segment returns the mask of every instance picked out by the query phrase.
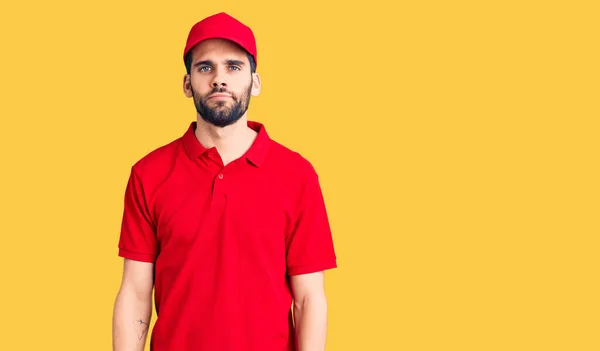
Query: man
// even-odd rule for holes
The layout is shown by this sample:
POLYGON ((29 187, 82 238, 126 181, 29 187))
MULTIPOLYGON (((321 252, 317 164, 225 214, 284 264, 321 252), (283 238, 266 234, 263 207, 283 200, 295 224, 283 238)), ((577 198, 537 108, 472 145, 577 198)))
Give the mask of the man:
POLYGON ((124 263, 121 286, 115 302, 113 320, 113 350, 118 351, 139 351, 144 349, 147 335, 151 334, 150 349, 156 351, 324 351, 328 316, 323 271, 337 267, 333 242, 317 173, 304 157, 270 138, 264 125, 246 118, 250 97, 260 94, 261 81, 256 69, 258 63, 255 38, 251 29, 226 13, 218 13, 198 22, 190 30, 183 56, 187 71, 182 82, 185 96, 193 99, 197 116, 181 137, 150 152, 132 166, 125 193, 123 217, 118 249, 124 263), (154 328, 150 330, 152 288, 154 288, 157 318, 154 328))

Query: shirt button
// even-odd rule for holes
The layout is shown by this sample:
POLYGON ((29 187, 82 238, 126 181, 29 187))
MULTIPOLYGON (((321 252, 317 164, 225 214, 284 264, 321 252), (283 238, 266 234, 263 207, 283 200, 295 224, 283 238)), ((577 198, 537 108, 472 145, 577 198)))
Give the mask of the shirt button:
POLYGON ((219 179, 223 179, 223 174, 219 174, 218 177, 219 179))

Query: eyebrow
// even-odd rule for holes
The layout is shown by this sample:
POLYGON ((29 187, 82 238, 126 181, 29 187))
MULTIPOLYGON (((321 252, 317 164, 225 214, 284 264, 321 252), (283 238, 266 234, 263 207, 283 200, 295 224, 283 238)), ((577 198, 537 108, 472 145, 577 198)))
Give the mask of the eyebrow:
MULTIPOLYGON (((243 61, 239 60, 231 59, 225 60, 225 62, 228 65, 233 65, 244 66, 245 64, 243 61)), ((210 60, 205 60, 197 62, 192 66, 197 67, 204 65, 214 66, 214 61, 210 60)))
POLYGON ((240 60, 236 60, 231 59, 224 61, 229 65, 234 65, 243 66, 244 64, 244 62, 240 60))

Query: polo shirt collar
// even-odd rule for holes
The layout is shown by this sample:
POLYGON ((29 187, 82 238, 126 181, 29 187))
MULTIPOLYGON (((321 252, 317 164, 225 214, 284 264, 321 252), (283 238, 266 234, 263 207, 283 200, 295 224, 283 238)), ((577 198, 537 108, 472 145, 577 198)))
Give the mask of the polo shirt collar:
MULTIPOLYGON (((253 164, 258 167, 262 165, 266 157, 270 140, 270 138, 263 124, 255 121, 248 121, 247 125, 258 133, 256 138, 252 145, 242 157, 246 159, 253 164)), ((204 147, 197 139, 195 135, 195 130, 197 125, 197 121, 192 121, 183 136, 182 139, 185 150, 191 160, 197 160, 205 154, 209 149, 204 147)))

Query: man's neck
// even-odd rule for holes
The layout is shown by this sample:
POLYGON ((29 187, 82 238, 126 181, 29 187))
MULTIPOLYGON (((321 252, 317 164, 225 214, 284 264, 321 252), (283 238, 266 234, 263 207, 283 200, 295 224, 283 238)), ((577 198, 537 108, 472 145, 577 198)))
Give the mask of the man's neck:
POLYGON ((216 147, 225 165, 240 157, 250 148, 256 137, 257 133, 247 126, 247 117, 243 116, 234 124, 221 128, 208 123, 198 116, 197 121, 197 125, 195 135, 198 141, 206 148, 216 147))

